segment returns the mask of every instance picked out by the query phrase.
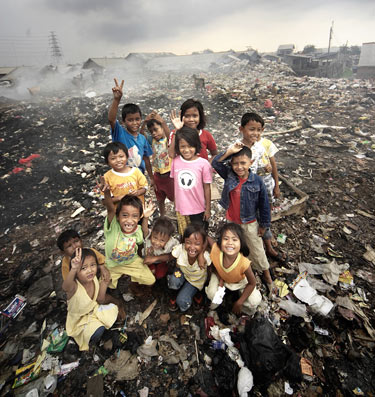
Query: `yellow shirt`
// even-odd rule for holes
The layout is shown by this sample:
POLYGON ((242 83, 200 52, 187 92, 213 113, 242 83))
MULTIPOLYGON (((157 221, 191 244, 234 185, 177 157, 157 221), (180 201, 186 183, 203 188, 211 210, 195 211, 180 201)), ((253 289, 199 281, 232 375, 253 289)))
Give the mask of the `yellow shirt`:
MULTIPOLYGON (((126 173, 120 173, 113 170, 108 171, 104 176, 105 181, 110 187, 111 192, 113 196, 123 196, 141 188, 147 188, 148 184, 145 176, 137 167, 132 167, 130 171, 126 173)), ((142 196, 138 196, 144 204, 144 195, 140 195, 142 196)))
MULTIPOLYGON (((61 271, 62 269, 62 274, 63 280, 65 280, 69 273, 70 269, 70 262, 71 258, 64 256, 62 260, 62 266, 61 271)), ((99 265, 104 265, 105 263, 105 256, 95 249, 94 248, 90 248, 95 254, 99 265)))

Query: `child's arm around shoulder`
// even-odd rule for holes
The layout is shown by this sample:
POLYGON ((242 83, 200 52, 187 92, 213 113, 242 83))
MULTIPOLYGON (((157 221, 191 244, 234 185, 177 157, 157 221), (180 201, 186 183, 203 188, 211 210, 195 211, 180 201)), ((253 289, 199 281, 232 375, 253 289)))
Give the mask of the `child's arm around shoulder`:
POLYGON ((78 286, 76 281, 75 280, 76 276, 80 269, 82 264, 81 261, 82 254, 82 250, 81 248, 77 248, 75 257, 71 260, 71 268, 65 280, 63 281, 62 288, 66 293, 67 295, 67 300, 68 300, 74 295, 76 291, 78 286))
POLYGON ((114 78, 115 85, 116 86, 112 88, 113 95, 113 99, 108 113, 108 118, 112 131, 115 127, 118 109, 119 104, 123 94, 123 91, 124 79, 119 86, 117 79, 115 78, 114 78))
POLYGON ((111 281, 111 279, 109 271, 108 270, 105 274, 104 271, 101 276, 101 278, 99 282, 99 290, 97 298, 97 302, 100 304, 104 304, 107 303, 107 299, 106 292, 109 285, 111 281))

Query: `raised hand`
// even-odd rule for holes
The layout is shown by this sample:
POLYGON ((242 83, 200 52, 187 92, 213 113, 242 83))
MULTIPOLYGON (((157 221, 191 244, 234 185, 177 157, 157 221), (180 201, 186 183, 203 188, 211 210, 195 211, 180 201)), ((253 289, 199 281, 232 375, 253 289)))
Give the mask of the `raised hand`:
POLYGON ((98 180, 97 185, 102 192, 110 191, 110 187, 106 182, 104 178, 104 176, 100 176, 99 178, 99 182, 98 180))
POLYGON ((77 248, 75 252, 75 256, 71 261, 71 269, 77 271, 79 271, 82 265, 82 260, 81 262, 82 256, 82 250, 81 248, 77 248))
POLYGON ((227 149, 227 153, 231 155, 231 154, 238 153, 244 146, 243 142, 237 141, 235 143, 228 147, 230 148, 227 149))
POLYGON ((114 99, 120 100, 123 94, 123 90, 124 80, 121 81, 121 84, 119 84, 117 79, 115 77, 114 79, 115 85, 112 89, 114 99))
POLYGON ((184 124, 184 116, 182 120, 181 119, 181 111, 177 114, 178 113, 174 110, 172 110, 170 114, 170 118, 172 123, 174 126, 176 130, 178 130, 182 128, 184 124))
POLYGON ((145 218, 149 218, 154 212, 156 208, 156 206, 151 202, 147 202, 149 203, 145 203, 143 210, 143 214, 145 218))

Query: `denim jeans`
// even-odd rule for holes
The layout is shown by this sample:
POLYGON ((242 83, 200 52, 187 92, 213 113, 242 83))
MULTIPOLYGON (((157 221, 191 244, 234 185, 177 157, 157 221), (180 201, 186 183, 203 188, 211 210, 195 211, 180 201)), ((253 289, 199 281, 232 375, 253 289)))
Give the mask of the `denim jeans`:
POLYGON ((172 274, 167 276, 168 280, 168 288, 175 290, 179 290, 176 300, 176 302, 180 310, 183 312, 187 311, 190 307, 192 303, 193 298, 199 290, 188 282, 181 271, 179 271, 181 274, 180 278, 175 276, 175 272, 172 274))
POLYGON ((101 338, 105 330, 105 327, 103 326, 99 326, 101 327, 97 328, 93 335, 92 335, 90 339, 89 344, 97 344, 101 338))

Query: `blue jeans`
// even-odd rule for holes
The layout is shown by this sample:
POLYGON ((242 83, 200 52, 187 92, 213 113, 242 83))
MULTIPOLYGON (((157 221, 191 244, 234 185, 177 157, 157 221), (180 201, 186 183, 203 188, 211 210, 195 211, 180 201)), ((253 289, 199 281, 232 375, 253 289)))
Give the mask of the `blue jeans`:
POLYGON ((92 335, 90 339, 89 344, 97 344, 101 338, 105 330, 105 327, 103 326, 99 326, 101 327, 97 328, 93 335, 92 335))
POLYGON ((192 303, 193 298, 199 290, 188 282, 181 271, 178 271, 181 273, 181 277, 176 277, 175 272, 172 274, 167 276, 168 284, 168 288, 175 290, 179 290, 176 300, 176 302, 181 311, 183 312, 187 311, 190 307, 192 303))

